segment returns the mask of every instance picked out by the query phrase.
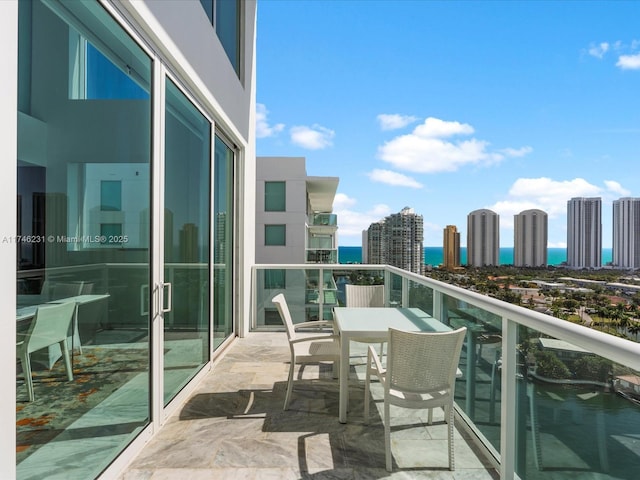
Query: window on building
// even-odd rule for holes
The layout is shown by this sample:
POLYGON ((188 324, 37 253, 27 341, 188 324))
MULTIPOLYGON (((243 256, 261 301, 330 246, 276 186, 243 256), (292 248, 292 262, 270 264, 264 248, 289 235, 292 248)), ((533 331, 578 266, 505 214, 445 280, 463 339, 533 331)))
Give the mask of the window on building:
POLYGON ((268 307, 264 311, 264 326, 281 326, 283 323, 280 315, 277 309, 268 307))
POLYGON ((281 289, 285 288, 286 278, 286 270, 282 269, 273 269, 269 270, 264 270, 264 281, 265 289, 281 289))
POLYGON ((275 211, 284 212, 286 209, 286 182, 282 181, 269 181, 265 183, 265 211, 275 211))
POLYGON ((117 245, 123 243, 122 238, 122 224, 116 223, 104 223, 100 225, 101 244, 110 245, 117 245))
POLYGON ((236 73, 240 75, 240 49, 241 0, 200 0, 201 3, 210 21, 214 27, 217 35, 236 73))
POLYGON ((101 49, 97 48, 84 34, 70 27, 69 32, 69 98, 74 100, 149 99, 149 85, 146 79, 150 73, 146 71, 147 67, 134 56, 130 56, 127 60, 123 59, 117 48, 111 49, 103 44, 101 49))
POLYGON ((122 181, 110 181, 101 181, 100 188, 100 211, 122 211, 122 181))
POLYGON ((265 225, 265 246, 286 246, 286 225, 265 225))

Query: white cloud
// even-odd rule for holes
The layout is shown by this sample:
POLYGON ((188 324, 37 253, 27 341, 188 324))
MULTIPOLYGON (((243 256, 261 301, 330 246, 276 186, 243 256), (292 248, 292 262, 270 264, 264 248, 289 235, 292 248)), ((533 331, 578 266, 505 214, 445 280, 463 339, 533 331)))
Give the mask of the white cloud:
POLYGON ((628 196, 631 192, 623 187, 622 186, 619 182, 615 181, 607 180, 605 180, 604 183, 608 191, 609 191, 618 195, 624 196, 628 196))
POLYGON ((341 193, 337 193, 334 198, 333 207, 335 209, 346 209, 355 205, 358 202, 354 199, 349 197, 345 194, 341 193))
POLYGON ((283 130, 285 126, 282 122, 271 126, 268 121, 268 116, 269 112, 264 104, 258 103, 256 106, 256 138, 264 138, 274 136, 283 130))
POLYGON ((636 70, 640 69, 640 53, 632 55, 620 55, 616 64, 616 66, 624 70, 636 70))
POLYGON ((295 126, 290 129, 291 141, 294 144, 306 149, 315 150, 323 149, 333 145, 332 140, 335 135, 334 131, 319 125, 315 124, 310 127, 308 126, 295 126))
POLYGON ((508 157, 522 157, 532 152, 533 151, 532 147, 528 146, 526 146, 518 149, 510 148, 501 149, 500 152, 501 153, 508 157))
POLYGON ((362 231, 367 229, 371 224, 380 220, 391 213, 390 207, 384 204, 376 204, 369 210, 365 212, 359 212, 354 208, 358 201, 345 194, 338 193, 334 199, 333 211, 338 217, 340 244, 351 245, 361 245, 362 231))
POLYGON ((402 174, 388 170, 375 169, 367 175, 374 182, 382 183, 394 186, 399 186, 419 189, 424 186, 412 178, 402 174))
POLYGON ((488 142, 474 138, 456 141, 445 138, 463 135, 470 135, 475 132, 471 125, 453 121, 446 121, 431 117, 414 129, 412 133, 399 136, 385 143, 378 148, 378 157, 399 169, 413 172, 430 173, 449 171, 455 171, 466 165, 488 165, 502 161, 507 157, 521 156, 531 152, 531 147, 523 147, 518 149, 508 148, 498 151, 490 151, 488 142))
POLYGON ((376 117, 382 130, 392 130, 402 128, 418 120, 420 118, 413 116, 404 115, 396 114, 380 114, 376 117))
POLYGON ((414 134, 426 138, 431 138, 448 137, 456 135, 469 135, 474 133, 473 127, 467 124, 462 124, 455 121, 446 121, 432 117, 430 117, 425 120, 423 124, 415 128, 414 134))
POLYGON ((610 46, 611 45, 607 42, 602 42, 596 45, 592 44, 588 50, 589 55, 590 55, 597 58, 602 59, 607 51, 609 50, 610 46))
MULTIPOLYGON (((588 197, 597 196, 602 193, 602 189, 581 178, 577 178, 566 181, 559 181, 544 177, 538 178, 521 178, 515 181, 509 191, 507 203, 515 203, 524 206, 520 210, 509 212, 513 215, 525 209, 538 208, 546 212, 552 218, 566 215, 567 200, 574 197, 588 197)), ((496 210, 497 214, 501 212, 496 210)))

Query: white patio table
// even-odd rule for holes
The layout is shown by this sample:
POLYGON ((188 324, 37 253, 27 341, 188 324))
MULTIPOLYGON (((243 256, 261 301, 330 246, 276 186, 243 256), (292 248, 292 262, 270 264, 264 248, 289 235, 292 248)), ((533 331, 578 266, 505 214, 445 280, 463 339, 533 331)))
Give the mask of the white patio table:
POLYGON ((339 423, 346 423, 347 418, 350 346, 351 341, 370 343, 379 343, 388 339, 388 329, 393 328, 406 331, 431 332, 446 332, 452 329, 418 308, 361 307, 335 307, 334 312, 334 319, 337 332, 340 336, 341 349, 339 381, 339 423))

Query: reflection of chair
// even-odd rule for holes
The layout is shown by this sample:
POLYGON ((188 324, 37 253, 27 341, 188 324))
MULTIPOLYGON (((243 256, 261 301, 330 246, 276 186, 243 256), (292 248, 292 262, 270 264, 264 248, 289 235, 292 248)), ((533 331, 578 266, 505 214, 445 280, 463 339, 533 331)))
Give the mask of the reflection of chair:
POLYGON ((277 294, 272 300, 276 306, 286 328, 291 352, 291 358, 288 379, 287 391, 283 408, 287 411, 293 387, 293 376, 296 363, 316 363, 324 361, 333 361, 333 367, 334 377, 337 376, 340 350, 338 343, 338 336, 331 334, 323 334, 298 338, 295 330, 302 327, 306 328, 311 327, 333 326, 331 321, 323 321, 305 322, 301 324, 294 325, 284 296, 283 294, 277 294))
POLYGON ((38 308, 29 328, 25 334, 18 334, 18 339, 16 347, 16 355, 21 362, 30 401, 34 400, 30 355, 31 353, 55 344, 59 344, 64 358, 68 381, 73 381, 73 375, 67 340, 68 331, 76 306, 74 302, 53 305, 42 306, 38 308))
POLYGON ((443 407, 448 428, 449 469, 454 470, 453 434, 454 424, 453 402, 454 398, 455 381, 460 354, 466 331, 464 327, 457 330, 443 333, 419 332, 405 332, 393 329, 389 329, 389 341, 387 357, 387 370, 383 369, 379 358, 373 348, 369 348, 365 386, 364 419, 368 424, 369 414, 369 395, 371 374, 378 376, 384 388, 384 416, 386 469, 391 472, 392 466, 390 439, 390 405, 414 409, 429 409, 428 423, 432 423, 433 407, 443 407))

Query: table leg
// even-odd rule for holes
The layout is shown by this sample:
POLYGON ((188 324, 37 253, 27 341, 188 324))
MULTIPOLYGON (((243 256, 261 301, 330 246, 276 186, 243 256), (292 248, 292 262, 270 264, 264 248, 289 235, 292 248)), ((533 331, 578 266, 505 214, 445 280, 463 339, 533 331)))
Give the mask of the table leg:
POLYGON ((344 336, 341 340, 340 374, 339 375, 339 423, 346 423, 347 419, 348 397, 349 375, 350 366, 349 362, 350 358, 350 340, 344 336))

